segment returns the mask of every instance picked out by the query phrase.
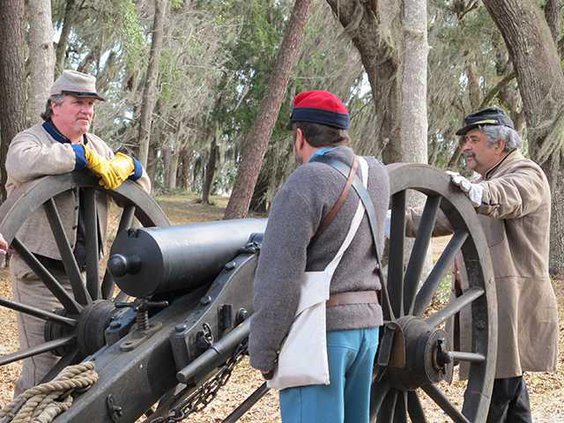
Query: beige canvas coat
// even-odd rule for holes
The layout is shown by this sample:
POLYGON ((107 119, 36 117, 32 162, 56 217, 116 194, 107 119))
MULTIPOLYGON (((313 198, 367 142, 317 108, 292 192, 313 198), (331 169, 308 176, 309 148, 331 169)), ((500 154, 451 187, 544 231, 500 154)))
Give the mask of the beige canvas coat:
MULTIPOLYGON (((558 354, 558 323, 557 302, 548 272, 551 196, 548 182, 542 169, 534 162, 525 158, 517 149, 509 154, 480 180, 485 188, 481 206, 477 208, 489 246, 495 278, 498 308, 498 345, 496 378, 507 378, 521 375, 526 371, 555 371, 558 354)), ((408 226, 415 227, 417 218, 408 216, 408 226)), ((449 225, 443 221, 436 226, 444 229, 449 225)))
MULTIPOLYGON (((49 175, 54 175, 72 172, 75 168, 76 156, 70 143, 59 143, 40 124, 38 124, 21 132, 15 136, 9 147, 6 159, 7 182, 6 186, 8 197, 15 189, 32 185, 38 178, 49 175)), ((32 252, 55 259, 61 259, 59 252, 44 209, 40 208, 22 226, 18 232, 17 236, 32 252)), ((75 247, 78 223, 79 201, 78 191, 63 192, 54 199, 62 220, 63 226, 72 248, 75 247)), ((97 192, 96 199, 100 232, 102 237, 102 242, 105 241, 107 222, 108 197, 101 192, 97 192)), ((100 138, 88 132, 87 137, 88 146, 107 159, 111 159, 114 154, 108 145, 100 138)), ((137 182, 146 190, 150 191, 150 181, 144 170, 143 175, 137 182)))

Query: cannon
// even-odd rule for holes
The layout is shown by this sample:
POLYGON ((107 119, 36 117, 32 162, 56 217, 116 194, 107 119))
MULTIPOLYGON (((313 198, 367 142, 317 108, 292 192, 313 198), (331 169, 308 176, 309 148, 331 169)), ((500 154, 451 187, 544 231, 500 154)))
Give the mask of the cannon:
MULTIPOLYGON (((46 377, 47 381, 69 364, 93 360, 100 379, 87 391, 77 396, 74 405, 54 421, 132 422, 141 417, 147 422, 174 422, 200 409, 211 401, 245 353, 252 307, 252 284, 266 219, 246 219, 172 226, 155 201, 129 180, 114 192, 104 191, 96 179, 84 171, 43 178, 24 191, 15 193, 0 208, 0 232, 62 304, 55 312, 27 306, 1 297, 0 306, 46 320, 45 344, 25 350, 19 350, 0 356, 0 366, 50 350, 62 357, 46 377), (84 275, 78 271, 53 198, 67 190, 81 190, 87 199, 103 193, 115 199, 119 217, 107 264, 88 266, 84 275), (31 213, 40 208, 45 208, 74 292, 66 294, 55 277, 18 238, 16 233, 31 213)), ((374 368, 371 408, 371 421, 388 422, 427 422, 425 406, 431 401, 455 422, 482 422, 486 420, 496 364, 496 299, 492 267, 485 238, 474 210, 465 196, 451 187, 447 176, 430 166, 410 164, 388 165, 391 183, 391 235, 387 255, 386 281, 389 295, 383 302, 385 323, 381 331, 379 352, 374 368), (455 231, 428 275, 422 272, 439 211, 445 214, 455 231), (442 305, 432 301, 457 256, 462 256, 468 288, 442 305), (412 191, 426 196, 420 225, 409 254, 405 256, 405 215, 407 199, 412 191), (469 345, 462 349, 451 340, 444 326, 463 309, 470 314, 469 345), (444 391, 460 362, 468 368, 463 398, 451 399, 444 391)), ((267 391, 263 384, 224 421, 235 421, 267 391)), ((87 263, 98 263, 97 231, 90 232, 87 242, 87 263)), ((88 201, 85 218, 94 229, 97 215, 95 201, 88 201)))

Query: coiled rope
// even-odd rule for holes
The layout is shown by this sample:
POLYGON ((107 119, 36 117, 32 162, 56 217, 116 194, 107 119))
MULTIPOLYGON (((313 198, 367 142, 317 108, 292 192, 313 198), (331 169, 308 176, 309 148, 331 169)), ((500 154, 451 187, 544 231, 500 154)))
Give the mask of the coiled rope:
POLYGON ((73 402, 73 393, 86 391, 99 379, 96 371, 94 362, 86 362, 75 365, 68 366, 59 373, 53 380, 28 389, 0 410, 0 423, 50 423, 60 414, 70 408, 73 402))

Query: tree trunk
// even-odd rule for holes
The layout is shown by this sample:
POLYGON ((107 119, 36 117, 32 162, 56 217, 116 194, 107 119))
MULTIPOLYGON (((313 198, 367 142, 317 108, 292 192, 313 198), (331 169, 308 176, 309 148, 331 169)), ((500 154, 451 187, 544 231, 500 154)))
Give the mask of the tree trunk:
POLYGON ((5 185, 6 181, 5 160, 8 147, 13 137, 25 127, 24 51, 23 19, 24 15, 24 0, 3 0, 0 4, 0 16, 2 16, 2 25, 0 25, 0 102, 3 106, 3 110, 0 116, 0 137, 1 141, 0 152, 0 165, 1 169, 0 184, 0 200, 4 201, 6 197, 5 185))
POLYGON ((359 52, 372 89, 374 107, 378 123, 378 133, 373 135, 378 139, 384 161, 388 163, 400 161, 427 162, 427 140, 426 77, 428 49, 426 1, 420 0, 382 0, 375 2, 352 0, 327 0, 359 52))
POLYGON ((179 159, 179 155, 177 151, 176 152, 172 146, 167 146, 162 149, 163 158, 164 174, 164 186, 167 191, 174 191, 177 186, 177 171, 179 159))
POLYGON ((49 91, 54 79, 54 64, 55 60, 53 40, 53 29, 51 13, 51 0, 40 1, 32 0, 26 0, 26 13, 29 26, 29 79, 27 101, 27 125, 30 126, 40 120, 40 115, 45 109, 46 102, 49 96, 49 91))
POLYGON ((178 151, 171 151, 171 158, 170 163, 166 166, 169 168, 169 172, 167 181, 166 181, 168 189, 172 191, 176 190, 177 186, 177 171, 179 160, 179 156, 178 151))
POLYGON ((159 64, 163 41, 164 25, 168 1, 164 0, 155 0, 155 9, 151 47, 145 83, 144 87, 138 136, 139 152, 139 159, 144 166, 147 164, 150 139, 152 115, 156 100, 157 90, 157 83, 159 72, 159 64))
POLYGON ((265 168, 263 168, 259 175, 253 194, 249 207, 252 212, 259 213, 266 213, 268 208, 266 196, 268 191, 269 185, 268 176, 264 173, 265 168))
POLYGON ((161 160, 163 168, 163 188, 165 192, 169 192, 169 187, 168 182, 171 169, 170 165, 172 157, 172 148, 166 145, 161 147, 161 160))
MULTIPOLYGON (((466 68, 466 75, 468 82, 468 90, 470 103, 472 111, 476 111, 481 108, 481 97, 480 78, 475 61, 471 59, 466 68)), ((447 164, 447 169, 456 169, 462 153, 462 147, 461 143, 458 143, 447 164)))
POLYGON ((466 71, 466 75, 468 79, 468 86, 469 98, 472 110, 472 111, 476 111, 480 108, 481 100, 480 77, 477 68, 476 63, 473 59, 467 66, 466 71))
POLYGON ((554 42, 557 44, 560 38, 560 29, 561 19, 560 4, 560 0, 547 0, 545 7, 545 18, 550 29, 554 42))
POLYGON ((80 62, 77 67, 76 70, 83 73, 92 73, 91 70, 94 66, 98 59, 98 48, 96 45, 80 62))
POLYGON ((158 167, 158 147, 154 145, 151 145, 148 154, 148 159, 146 167, 146 171, 149 177, 153 183, 153 187, 157 185, 158 177, 157 179, 158 167))
POLYGON ((177 178, 179 188, 185 191, 189 191, 191 188, 191 181, 192 179, 190 170, 192 159, 192 151, 187 148, 182 148, 179 154, 179 162, 177 178))
MULTIPOLYGON (((401 33, 395 44, 401 45, 400 56, 401 57, 399 75, 401 85, 400 106, 400 136, 398 140, 393 140, 392 144, 397 144, 394 148, 396 156, 394 161, 428 163, 428 130, 427 107, 427 61, 429 48, 427 40, 427 0, 403 0, 403 9, 399 15, 401 19, 401 33)), ((412 207, 424 207, 424 197, 420 195, 408 195, 406 203, 412 207)), ((423 272, 428 273, 432 266, 432 257, 429 251, 426 256, 423 272)), ((407 265, 409 253, 413 247, 412 239, 405 243, 405 264, 407 265)))
POLYGON ((546 161, 541 166, 546 174, 551 186, 552 202, 551 215, 550 252, 549 270, 552 276, 564 277, 564 209, 561 204, 564 204, 564 173, 561 168, 563 161, 561 157, 559 162, 555 161, 546 161))
POLYGON ((194 192, 198 192, 203 184, 204 175, 203 175, 205 168, 203 161, 203 158, 199 155, 194 162, 194 165, 192 169, 192 179, 193 183, 192 184, 194 192))
POLYGON ((403 0, 403 17, 402 22, 403 34, 401 104, 401 127, 400 131, 401 149, 401 161, 423 163, 428 163, 428 148, 427 137, 428 131, 427 108, 427 60, 429 47, 427 40, 427 13, 426 0, 403 0))
POLYGON ((255 123, 245 138, 243 145, 242 157, 237 174, 233 190, 225 212, 224 219, 241 218, 247 215, 249 206, 272 131, 274 125, 277 119, 291 73, 298 56, 303 37, 308 16, 311 0, 296 0, 278 55, 272 74, 269 80, 265 96, 261 102, 255 123))
POLYGON ((551 239, 550 265, 553 272, 561 272, 564 268, 564 208, 562 204, 564 197, 564 176, 560 168, 563 161, 564 131, 564 76, 560 63, 560 59, 548 25, 537 3, 531 0, 484 0, 484 4, 492 17, 503 36, 515 69, 523 103, 527 124, 530 156, 542 165, 550 182, 553 197, 552 206, 551 239))
POLYGON ((358 50, 371 87, 372 92, 378 131, 374 136, 378 139, 379 149, 382 153, 383 160, 387 163, 402 161, 401 137, 401 94, 402 90, 401 63, 402 36, 400 22, 401 3, 394 0, 386 0, 375 2, 361 2, 357 0, 326 0, 350 37, 353 43, 358 50))
POLYGON ((75 0, 66 0, 66 4, 65 9, 62 26, 61 35, 60 35, 56 50, 55 67, 55 76, 59 76, 63 72, 65 64, 65 58, 66 50, 68 42, 68 38, 71 30, 76 12, 75 7, 75 0))
POLYGON ((204 176, 202 188, 202 204, 210 204, 209 198, 212 192, 213 183, 216 169, 217 165, 217 161, 219 153, 219 149, 217 145, 216 138, 216 133, 212 134, 209 155, 208 160, 206 164, 204 172, 204 176))

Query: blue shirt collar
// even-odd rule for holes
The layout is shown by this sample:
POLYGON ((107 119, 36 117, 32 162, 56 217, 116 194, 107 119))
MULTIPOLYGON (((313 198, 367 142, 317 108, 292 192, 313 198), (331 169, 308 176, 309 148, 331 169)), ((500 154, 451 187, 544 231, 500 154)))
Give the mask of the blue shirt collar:
MULTIPOLYGON (((43 121, 42 127, 57 141, 61 143, 67 143, 72 144, 71 140, 69 139, 59 131, 50 119, 44 122, 43 121)), ((83 136, 83 142, 85 146, 87 143, 87 138, 85 133, 83 136)))
POLYGON ((314 157, 326 155, 328 153, 336 149, 338 147, 321 147, 313 153, 309 160, 310 162, 314 157))

